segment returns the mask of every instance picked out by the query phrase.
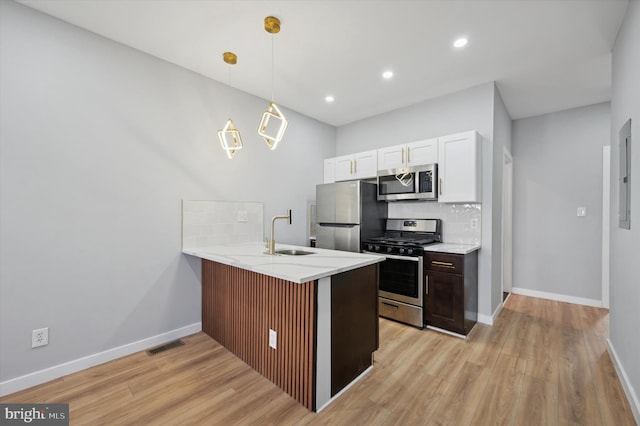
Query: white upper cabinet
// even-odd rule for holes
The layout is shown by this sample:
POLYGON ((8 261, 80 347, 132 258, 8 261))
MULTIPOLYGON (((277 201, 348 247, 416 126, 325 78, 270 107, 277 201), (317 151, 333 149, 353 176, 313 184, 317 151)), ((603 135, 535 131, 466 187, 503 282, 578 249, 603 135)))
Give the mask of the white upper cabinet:
POLYGON ((388 170, 403 167, 405 166, 405 157, 406 145, 399 145, 378 149, 378 170, 388 170))
POLYGON ((438 139, 429 139, 410 143, 383 148, 378 150, 378 170, 387 170, 405 167, 417 166, 434 163, 438 161, 438 139))
MULTIPOLYGON (((365 179, 377 177, 377 150, 372 150, 355 154, 338 157, 334 158, 334 177, 335 181, 340 181, 358 179, 365 179)), ((325 181, 327 171, 325 166, 325 181)))
POLYGON ((353 155, 348 155, 346 156, 336 157, 335 160, 334 171, 334 175, 335 181, 340 181, 354 179, 353 162, 353 155))
POLYGON ((438 156, 439 194, 438 201, 447 203, 460 202, 481 202, 481 138, 476 131, 471 131, 438 138, 438 156))
POLYGON ((481 170, 481 136, 475 131, 461 133, 368 151, 324 160, 324 183, 358 179, 376 178, 378 170, 386 170, 438 163, 438 201, 444 203, 470 203, 481 202, 481 186, 482 181, 481 170))
POLYGON ((377 150, 372 150, 355 154, 354 155, 354 168, 356 179, 361 179, 372 178, 377 177, 377 150))
POLYGON ((418 141, 407 144, 407 162, 409 166, 416 166, 435 163, 438 163, 438 139, 427 139, 429 140, 418 141))
POLYGON ((324 178, 323 183, 334 183, 335 181, 335 158, 324 159, 324 178))

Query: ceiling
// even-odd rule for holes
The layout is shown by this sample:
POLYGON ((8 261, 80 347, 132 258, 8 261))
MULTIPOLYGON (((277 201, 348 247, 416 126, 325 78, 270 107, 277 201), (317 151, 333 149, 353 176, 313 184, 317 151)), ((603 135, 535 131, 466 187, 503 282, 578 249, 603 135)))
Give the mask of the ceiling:
POLYGON ((428 0, 423 1, 307 0, 290 1, 242 0, 18 0, 24 4, 116 41, 265 99, 271 98, 271 42, 274 47, 273 76, 275 101, 285 109, 291 109, 332 125, 338 126, 494 80, 512 118, 516 119, 610 100, 611 51, 629 0, 518 0, 476 1, 428 0), (282 22, 281 32, 273 37, 264 31, 263 22, 267 15, 277 16, 282 22), (221 60, 224 50, 238 54, 238 63, 231 68, 221 60), (469 44, 460 50, 451 44, 460 36, 468 37, 469 44), (392 70, 395 77, 386 81, 380 76, 384 70, 392 70), (331 105, 324 101, 329 93, 336 98, 331 105))

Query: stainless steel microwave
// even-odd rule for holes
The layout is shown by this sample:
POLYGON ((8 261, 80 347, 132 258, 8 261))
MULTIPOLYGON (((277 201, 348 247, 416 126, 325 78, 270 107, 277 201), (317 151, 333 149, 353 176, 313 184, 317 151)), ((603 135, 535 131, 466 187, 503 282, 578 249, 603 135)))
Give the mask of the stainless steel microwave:
POLYGON ((390 170, 379 171, 377 179, 378 191, 377 200, 391 201, 410 200, 437 200, 438 192, 437 184, 438 180, 437 175, 437 164, 430 164, 421 166, 401 168, 390 170))

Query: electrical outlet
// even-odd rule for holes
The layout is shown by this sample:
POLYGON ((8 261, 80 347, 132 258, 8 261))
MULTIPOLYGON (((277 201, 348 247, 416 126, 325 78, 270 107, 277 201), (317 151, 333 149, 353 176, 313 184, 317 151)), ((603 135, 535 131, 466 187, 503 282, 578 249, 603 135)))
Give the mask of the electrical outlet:
POLYGON ((44 328, 40 329, 32 330, 32 348, 48 345, 49 335, 49 328, 44 328))
POLYGON ((478 219, 476 218, 471 219, 470 228, 474 230, 478 228, 478 219))
POLYGON ((276 349, 277 345, 277 333, 275 330, 269 329, 269 346, 274 349, 276 349))
POLYGON ((586 208, 587 207, 578 207, 577 210, 577 216, 580 217, 585 217, 587 215, 586 208))
POLYGON ((248 212, 245 210, 241 210, 237 211, 237 222, 241 223, 245 223, 248 222, 248 212))

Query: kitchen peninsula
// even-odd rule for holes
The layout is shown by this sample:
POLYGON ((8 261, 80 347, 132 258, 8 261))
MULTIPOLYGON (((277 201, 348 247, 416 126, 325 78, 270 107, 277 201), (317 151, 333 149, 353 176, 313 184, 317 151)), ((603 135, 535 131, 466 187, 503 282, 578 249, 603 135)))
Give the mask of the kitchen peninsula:
POLYGON ((377 297, 379 274, 378 263, 385 259, 381 256, 278 244, 276 249, 310 253, 299 255, 268 255, 263 243, 247 243, 209 246, 195 249, 183 249, 183 253, 202 258, 202 325, 203 331, 274 383, 310 410, 319 411, 325 406, 342 390, 372 366, 373 353, 378 347, 378 310, 377 297))

